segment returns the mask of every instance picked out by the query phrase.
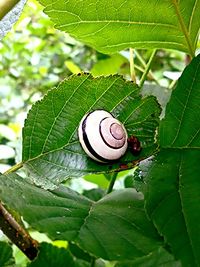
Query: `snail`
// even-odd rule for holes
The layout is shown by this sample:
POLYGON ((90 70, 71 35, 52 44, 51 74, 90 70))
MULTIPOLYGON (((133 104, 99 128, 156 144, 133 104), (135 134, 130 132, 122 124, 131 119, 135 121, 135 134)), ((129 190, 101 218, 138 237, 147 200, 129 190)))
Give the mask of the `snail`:
POLYGON ((112 114, 104 110, 96 110, 86 114, 82 119, 79 126, 78 131, 79 140, 84 150, 88 156, 97 161, 105 163, 110 161, 114 161, 118 159, 124 155, 127 149, 128 145, 127 138, 127 134, 126 130, 121 122, 114 118, 112 114))

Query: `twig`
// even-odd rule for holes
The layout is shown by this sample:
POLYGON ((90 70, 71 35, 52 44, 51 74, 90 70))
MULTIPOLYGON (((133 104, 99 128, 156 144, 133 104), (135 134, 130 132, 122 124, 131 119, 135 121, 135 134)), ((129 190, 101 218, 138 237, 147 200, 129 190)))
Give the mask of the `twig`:
POLYGON ((1 0, 0 3, 0 20, 16 5, 20 0, 1 0))
POLYGON ((131 79, 135 84, 136 82, 136 77, 134 63, 133 49, 131 47, 130 50, 130 73, 131 79))
POLYGON ((5 172, 4 171, 4 175, 8 175, 10 173, 14 172, 23 167, 23 162, 19 162, 21 163, 16 164, 10 168, 5 172))
POLYGON ((31 260, 32 260, 37 256, 38 250, 38 244, 36 240, 32 239, 32 238, 26 230, 20 225, 18 223, 13 217, 6 209, 0 201, 0 228, 3 232, 20 250, 31 260))

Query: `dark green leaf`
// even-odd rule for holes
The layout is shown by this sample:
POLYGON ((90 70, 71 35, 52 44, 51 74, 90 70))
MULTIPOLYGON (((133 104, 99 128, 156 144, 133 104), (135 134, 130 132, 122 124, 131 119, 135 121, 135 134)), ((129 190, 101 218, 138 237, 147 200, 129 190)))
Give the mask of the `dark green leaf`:
POLYGON ((145 197, 146 201, 146 209, 150 218, 152 219, 158 230, 165 238, 172 248, 173 251, 177 258, 181 259, 183 266, 199 266, 200 262, 200 234, 200 206, 199 204, 200 196, 199 190, 200 186, 200 178, 199 180, 200 167, 199 163, 200 159, 200 152, 197 150, 185 150, 163 149, 155 159, 153 160, 152 165, 148 173, 147 184, 147 192, 145 197))
POLYGON ((68 246, 68 247, 70 251, 76 258, 81 259, 85 261, 90 262, 91 260, 91 256, 80 248, 80 247, 75 244, 70 242, 68 246))
POLYGON ((162 122, 161 122, 159 134, 160 144, 163 147, 170 147, 191 148, 200 147, 200 121, 199 119, 200 101, 200 55, 193 59, 191 63, 184 71, 178 82, 176 87, 172 94, 170 101, 167 106, 166 111, 166 115, 162 122))
POLYGON ((0 240, 0 266, 3 267, 8 267, 13 265, 14 263, 14 259, 12 253, 12 247, 5 242, 1 242, 0 240))
POLYGON ((7 176, 0 176, 0 197, 7 206, 18 211, 29 224, 38 230, 47 233, 51 239, 61 239, 75 242, 84 250, 94 254, 95 256, 110 260, 117 260, 134 259, 138 257, 143 256, 158 248, 161 242, 159 237, 153 226, 146 216, 143 205, 142 195, 138 193, 133 189, 129 189, 121 190, 111 193, 95 203, 63 186, 58 189, 51 192, 34 186, 29 184, 23 179, 16 175, 12 174, 7 176))
POLYGON ((65 31, 81 41, 105 53, 113 53, 129 47, 140 48, 167 48, 180 50, 193 55, 197 41, 197 37, 200 25, 198 14, 200 7, 199 1, 191 0, 193 1, 164 1, 160 0, 156 1, 151 1, 143 0, 138 2, 137 0, 130 0, 126 1, 122 0, 110 1, 104 0, 100 1, 94 0, 71 0, 67 1, 63 0, 59 1, 43 0, 38 0, 45 6, 45 11, 52 19, 58 29, 65 31))
POLYGON ((63 266, 70 267, 75 267, 75 266, 74 260, 71 254, 67 249, 63 248, 59 248, 50 244, 46 243, 45 243, 40 244, 40 245, 38 257, 32 262, 27 266, 32 267, 56 267, 65 267, 63 266))
POLYGON ((200 266, 200 234, 200 204, 199 206, 200 195, 199 191, 200 185, 199 172, 200 174, 200 135, 200 125, 198 115, 200 92, 200 56, 197 56, 185 70, 180 78, 168 104, 166 110, 166 115, 162 122, 160 127, 159 138, 162 149, 152 161, 151 165, 146 171, 146 179, 147 187, 145 196, 146 208, 148 214, 154 223, 161 235, 163 235, 166 241, 170 246, 176 258, 180 259, 183 266, 200 266))
POLYGON ((135 260, 136 261, 128 261, 116 264, 115 267, 181 267, 181 266, 180 262, 174 260, 174 257, 165 250, 162 248, 157 249, 159 250, 154 251, 148 255, 135 260))
POLYGON ((155 98, 151 97, 142 98, 139 93, 139 88, 131 82, 127 82, 120 76, 100 77, 95 79, 90 75, 83 74, 80 76, 73 76, 69 79, 62 82, 57 88, 52 90, 40 101, 35 104, 29 113, 23 131, 23 159, 24 163, 35 183, 41 185, 46 188, 52 188, 67 178, 79 177, 89 173, 102 173, 108 171, 112 171, 120 168, 121 163, 125 163, 130 162, 138 158, 127 152, 120 162, 111 166, 107 164, 100 164, 88 158, 81 147, 77 138, 77 130, 80 120, 88 111, 101 108, 109 111, 122 122, 123 122, 129 135, 135 135, 140 139, 143 150, 139 157, 147 157, 154 151, 156 147, 154 138, 160 112, 160 108, 155 98))
POLYGON ((98 201, 99 200, 105 195, 105 191, 99 188, 95 188, 90 190, 85 190, 83 193, 83 195, 90 199, 94 201, 98 201))

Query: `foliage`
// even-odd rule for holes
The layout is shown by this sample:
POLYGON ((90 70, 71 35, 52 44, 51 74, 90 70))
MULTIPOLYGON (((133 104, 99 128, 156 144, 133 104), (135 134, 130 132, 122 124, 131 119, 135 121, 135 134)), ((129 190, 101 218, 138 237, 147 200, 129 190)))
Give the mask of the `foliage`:
MULTIPOLYGON (((54 30, 52 25, 40 9, 38 15, 35 8, 30 18, 24 13, 19 24, 19 31, 17 39, 10 41, 17 33, 11 32, 0 47, 1 55, 0 72, 2 76, 0 83, 5 90, 1 90, 1 116, 0 139, 3 145, 2 151, 6 151, 3 163, 14 164, 13 151, 8 151, 8 145, 16 147, 17 134, 16 125, 10 123, 10 117, 19 111, 23 112, 30 108, 23 127, 22 146, 22 161, 0 176, 0 200, 8 211, 5 215, 0 209, 1 222, 5 216, 10 216, 8 230, 16 224, 10 223, 17 219, 20 226, 30 232, 35 230, 45 234, 45 239, 49 244, 40 242, 37 248, 40 254, 31 262, 23 261, 20 266, 69 266, 76 267, 175 266, 199 266, 200 233, 199 178, 199 140, 200 124, 198 118, 200 86, 200 55, 194 58, 199 29, 198 11, 200 2, 174 1, 170 3, 158 1, 106 1, 86 0, 60 1, 40 0, 56 27, 65 31, 93 48, 88 47, 74 40, 66 34, 54 30), (106 109, 125 124, 129 136, 136 135, 141 142, 142 152, 137 156, 132 155, 130 150, 118 161, 112 164, 101 164, 89 159, 83 151, 78 141, 77 130, 80 120, 86 112, 99 108, 106 109), (161 72, 169 70, 166 75, 171 77, 177 70, 179 75, 185 64, 179 62, 184 59, 189 63, 172 91, 163 87, 161 72), (129 80, 135 71, 129 72, 129 62, 134 59, 127 56, 128 50, 117 51, 134 46, 136 79, 154 81, 141 88, 129 80), (190 54, 192 61, 182 53, 158 50, 154 59, 155 51, 148 50, 142 51, 135 48, 173 48, 190 54), (12 102, 10 93, 14 86, 14 104, 9 106, 9 116, 5 112, 7 103, 12 102), (96 189, 87 190, 87 181, 92 182, 96 189), (16 108, 17 99, 21 99, 21 104, 16 108), (79 189, 80 181, 84 181, 84 186, 79 189), (115 54, 105 56, 102 52, 115 54), (90 71, 95 77, 88 73, 79 70, 90 71), (20 173, 14 173, 21 167, 20 173)), ((12 265, 11 247, 4 242, 0 242, 0 262, 2 266, 12 265)), ((172 89, 174 83, 165 80, 165 85, 172 89)), ((34 1, 31 7, 38 7, 34 1)), ((18 237, 14 236, 12 242, 18 237)))
POLYGON ((160 233, 165 237, 167 242, 170 244, 175 255, 182 260, 184 266, 193 265, 198 265, 199 259, 200 240, 197 234, 200 230, 200 220, 199 211, 200 207, 198 202, 199 194, 198 189, 200 168, 198 164, 200 157, 199 149, 200 143, 199 132, 200 124, 197 119, 199 106, 198 100, 200 92, 199 82, 200 80, 200 55, 194 59, 188 68, 186 68, 175 89, 168 104, 165 117, 160 124, 159 133, 159 141, 161 149, 159 153, 152 162, 152 165, 147 174, 148 187, 146 195, 146 209, 148 214, 154 222, 160 233))
POLYGON ((80 121, 84 114, 91 110, 100 109, 105 109, 117 117, 126 127, 129 135, 135 135, 139 137, 143 147, 141 157, 146 157, 150 155, 155 148, 154 137, 156 128, 158 124, 158 118, 160 110, 155 98, 151 97, 142 98, 139 94, 139 88, 129 82, 125 82, 120 76, 102 77, 94 79, 89 75, 73 76, 69 79, 61 83, 57 88, 52 90, 40 101, 35 104, 29 113, 23 131, 23 158, 24 166, 29 170, 30 176, 34 179, 34 183, 38 184, 46 188, 50 188, 54 185, 58 185, 62 181, 68 178, 80 177, 88 173, 101 173, 115 170, 120 168, 121 163, 130 162, 136 158, 129 151, 120 163, 111 166, 107 165, 100 165, 89 159, 82 150, 77 137, 77 129, 80 121), (49 118, 44 118, 43 113, 49 113, 49 118), (81 108, 77 108, 81 104, 81 108))
POLYGON ((180 50, 188 53, 194 55, 200 23, 198 15, 200 5, 199 1, 181 1, 181 3, 176 0, 171 2, 155 1, 141 1, 139 5, 137 1, 128 0, 130 1, 118 0, 114 2, 104 0, 100 3, 95 0, 90 0, 84 1, 78 0, 74 0, 54 2, 50 0, 39 0, 45 7, 45 11, 52 19, 55 23, 56 27, 69 33, 78 39, 88 44, 105 53, 113 53, 129 47, 140 48, 168 48, 180 50), (163 10, 166 12, 163 17, 163 10))
POLYGON ((0 240, 0 266, 3 267, 9 267, 9 266, 11 267, 14 262, 14 259, 12 255, 12 249, 10 245, 5 242, 1 242, 0 240))

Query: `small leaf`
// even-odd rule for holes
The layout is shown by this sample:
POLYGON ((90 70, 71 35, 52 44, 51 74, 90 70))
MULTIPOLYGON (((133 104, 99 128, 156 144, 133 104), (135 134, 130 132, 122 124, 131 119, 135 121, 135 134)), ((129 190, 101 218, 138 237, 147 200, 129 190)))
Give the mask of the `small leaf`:
POLYGON ((83 74, 78 76, 71 76, 71 78, 62 82, 58 87, 52 90, 40 101, 34 105, 28 115, 23 132, 23 159, 25 167, 29 170, 31 176, 36 184, 43 186, 45 188, 52 188, 68 178, 79 177, 91 173, 103 173, 119 169, 122 163, 131 162, 139 158, 127 152, 120 162, 112 165, 96 163, 94 160, 89 159, 81 147, 78 140, 77 133, 78 126, 82 118, 87 112, 97 109, 104 109, 109 111, 125 125, 129 136, 136 135, 139 139, 143 148, 140 157, 147 157, 155 150, 156 146, 154 137, 158 123, 158 119, 160 112, 160 108, 155 98, 151 97, 142 98, 138 87, 132 83, 124 80, 121 76, 115 75, 116 76, 94 78, 90 75, 83 74))
POLYGON ((12 253, 12 247, 8 244, 5 242, 0 241, 0 266, 3 267, 8 267, 13 265, 14 263, 14 259, 12 253))
POLYGON ((15 174, 5 176, 0 176, 0 197, 7 206, 19 212, 30 225, 40 231, 48 234, 51 239, 61 239, 75 242, 84 250, 98 257, 110 260, 131 260, 145 255, 156 249, 160 246, 161 240, 150 221, 146 217, 142 195, 133 189, 120 190, 107 195, 97 202, 92 201, 63 186, 51 192, 34 186, 30 184, 15 174))
POLYGON ((171 1, 164 1, 130 0, 126 1, 122 0, 113 1, 101 0, 100 2, 96 0, 67 0, 56 1, 46 0, 38 0, 44 5, 46 14, 48 14, 55 24, 56 28, 67 32, 72 36, 85 43, 104 53, 114 53, 129 47, 150 49, 155 48, 167 48, 180 50, 193 55, 196 46, 200 24, 199 16, 200 2, 195 0, 189 1, 184 0, 180 1, 175 0, 171 1))

